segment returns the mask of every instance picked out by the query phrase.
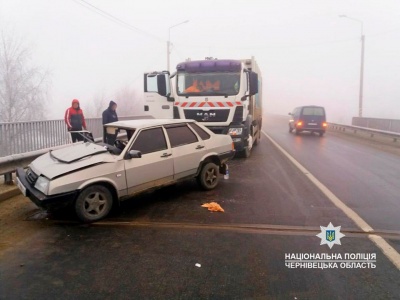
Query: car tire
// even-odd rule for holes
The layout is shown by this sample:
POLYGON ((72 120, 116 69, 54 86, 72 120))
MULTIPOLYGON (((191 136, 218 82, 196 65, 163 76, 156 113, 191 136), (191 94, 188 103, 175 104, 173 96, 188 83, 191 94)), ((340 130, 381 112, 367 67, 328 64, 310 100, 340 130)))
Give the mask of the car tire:
POLYGON ((295 130, 295 135, 299 135, 300 133, 300 131, 296 129, 295 130))
POLYGON ((215 188, 218 184, 219 180, 219 167, 215 164, 211 162, 209 162, 204 164, 197 178, 197 181, 200 186, 205 190, 211 190, 215 188))
POLYGON ((110 211, 112 207, 113 202, 113 198, 111 193, 109 189, 103 186, 99 185, 93 185, 88 187, 81 191, 75 203, 75 211, 77 215, 80 220, 86 223, 97 221, 105 217, 110 211))
POLYGON ((289 126, 289 133, 292 133, 293 129, 289 126))
POLYGON ((324 132, 319 132, 319 136, 322 137, 324 134, 324 132))

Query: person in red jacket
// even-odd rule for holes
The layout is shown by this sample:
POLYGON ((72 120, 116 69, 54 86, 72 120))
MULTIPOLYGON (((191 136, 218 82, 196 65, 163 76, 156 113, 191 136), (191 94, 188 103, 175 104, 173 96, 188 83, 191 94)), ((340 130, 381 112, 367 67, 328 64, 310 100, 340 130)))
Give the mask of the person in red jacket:
MULTIPOLYGON (((68 131, 79 131, 86 130, 86 124, 82 109, 80 108, 79 101, 75 98, 72 102, 72 106, 66 110, 65 115, 65 122, 67 126, 68 131)), ((72 142, 74 143, 77 141, 83 141, 84 139, 82 135, 78 133, 71 133, 72 142)))

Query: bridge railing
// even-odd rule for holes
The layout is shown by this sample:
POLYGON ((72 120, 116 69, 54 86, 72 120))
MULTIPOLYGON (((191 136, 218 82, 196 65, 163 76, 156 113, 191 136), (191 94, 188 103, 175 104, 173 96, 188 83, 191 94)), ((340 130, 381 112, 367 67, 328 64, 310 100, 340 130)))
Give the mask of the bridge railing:
POLYGON ((355 126, 386 131, 391 132, 395 132, 400 133, 400 120, 392 119, 367 118, 365 117, 353 117, 352 120, 352 125, 355 126))
POLYGON ((368 128, 359 126, 355 126, 345 125, 333 123, 328 123, 328 129, 357 136, 363 138, 372 139, 378 142, 383 143, 388 143, 400 147, 400 133, 390 131, 368 128))
MULTIPOLYGON (((67 130, 64 120, 45 120, 43 121, 17 122, 13 123, 0 123, 0 157, 23 153, 64 145, 70 143, 70 136, 67 130)), ((103 134, 102 118, 90 118, 86 120, 88 130, 92 132, 94 138, 101 138, 103 134)), ((126 117, 120 117, 119 120, 128 120, 134 118, 139 118, 136 116, 128 116, 126 117)))
MULTIPOLYGON (((60 148, 65 146, 71 143, 71 139, 66 127, 64 120, 47 120, 43 121, 20 122, 10 123, 0 123, 0 175, 4 175, 4 181, 7 185, 12 183, 12 173, 19 167, 27 167, 29 163, 39 156, 47 152, 51 149, 60 148)), ((91 131, 96 142, 101 141, 103 136, 103 127, 101 118, 90 118, 86 120, 88 130, 91 131)), ((153 118, 149 116, 128 116, 124 117, 119 117, 119 121, 135 119, 153 118)))

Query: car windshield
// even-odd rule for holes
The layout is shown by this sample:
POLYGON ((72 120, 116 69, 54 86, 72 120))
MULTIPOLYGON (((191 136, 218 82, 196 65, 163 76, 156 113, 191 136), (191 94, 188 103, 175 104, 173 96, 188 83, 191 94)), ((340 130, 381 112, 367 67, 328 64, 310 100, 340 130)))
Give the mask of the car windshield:
POLYGON ((125 147, 126 146, 133 135, 135 131, 135 129, 127 128, 123 128, 112 126, 106 126, 105 129, 104 143, 106 144, 106 148, 108 149, 111 154, 117 155, 121 154, 125 147))
POLYGON ((222 95, 226 96, 233 95, 237 95, 239 91, 240 87, 240 72, 220 72, 198 73, 192 73, 180 72, 177 76, 177 91, 178 95, 183 96, 218 96, 222 95))

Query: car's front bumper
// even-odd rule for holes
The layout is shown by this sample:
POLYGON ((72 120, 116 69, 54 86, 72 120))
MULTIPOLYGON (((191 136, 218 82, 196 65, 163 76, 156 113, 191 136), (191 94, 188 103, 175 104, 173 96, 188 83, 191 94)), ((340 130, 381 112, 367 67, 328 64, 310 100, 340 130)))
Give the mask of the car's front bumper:
POLYGON ((21 168, 17 168, 16 173, 17 177, 22 185, 25 189, 25 196, 27 197, 39 207, 47 209, 58 208, 64 207, 70 205, 75 201, 78 191, 73 191, 65 193, 53 195, 46 195, 36 189, 29 184, 26 178, 26 172, 21 168))

